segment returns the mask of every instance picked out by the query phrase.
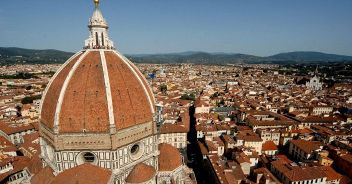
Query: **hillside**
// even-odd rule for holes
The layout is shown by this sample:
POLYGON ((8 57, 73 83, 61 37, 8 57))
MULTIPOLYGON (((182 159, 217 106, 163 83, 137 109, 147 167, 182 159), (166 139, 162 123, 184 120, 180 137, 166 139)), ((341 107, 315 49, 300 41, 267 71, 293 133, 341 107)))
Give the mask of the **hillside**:
POLYGON ((69 57, 73 55, 73 53, 56 50, 51 49, 41 50, 26 49, 20 48, 10 47, 8 48, 0 47, 0 64, 13 64, 18 63, 37 64, 58 63, 62 63, 66 61, 69 57))
POLYGON ((338 62, 352 62, 352 56, 348 56, 332 54, 328 54, 319 52, 296 52, 282 53, 271 56, 265 57, 253 56, 255 55, 237 54, 215 53, 214 54, 202 52, 183 52, 185 53, 163 54, 141 55, 133 55, 129 56, 134 62, 141 63, 184 63, 207 64, 225 64, 248 63, 266 63, 281 64, 296 63, 300 64, 305 63, 315 63, 338 62))
POLYGON ((189 54, 182 53, 166 54, 156 54, 139 56, 137 55, 130 55, 129 58, 133 61, 137 63, 159 63, 157 64, 164 63, 183 63, 206 64, 216 64, 239 63, 244 63, 248 61, 257 61, 261 60, 261 58, 256 56, 240 54, 214 54, 202 52, 189 52, 189 54))
POLYGON ((303 51, 299 52, 294 52, 282 53, 267 57, 273 60, 293 61, 311 62, 314 61, 350 61, 352 60, 352 56, 348 56, 332 54, 328 54, 319 52, 311 52, 303 51))
MULTIPOLYGON (((348 56, 332 54, 328 54, 319 52, 294 52, 282 53, 267 57, 261 57, 252 55, 242 54, 218 53, 195 52, 189 51, 189 52, 161 54, 145 54, 127 55, 127 57, 136 63, 153 63, 157 64, 168 63, 172 64, 177 63, 211 64, 226 64, 249 63, 285 64, 292 63, 302 64, 305 63, 315 63, 338 62, 352 62, 352 56, 348 56)), ((17 48, 12 47, 8 48, 0 47, 0 64, 16 64, 20 63, 37 64, 60 63, 64 62, 75 53, 73 53, 56 50, 37 50, 17 48)))

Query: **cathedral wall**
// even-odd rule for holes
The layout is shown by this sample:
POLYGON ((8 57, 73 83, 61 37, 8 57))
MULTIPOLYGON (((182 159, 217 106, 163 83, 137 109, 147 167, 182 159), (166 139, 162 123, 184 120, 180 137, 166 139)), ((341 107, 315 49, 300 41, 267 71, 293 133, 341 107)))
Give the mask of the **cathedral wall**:
POLYGON ((113 135, 112 136, 112 149, 115 149, 122 146, 141 139, 144 137, 149 136, 153 134, 153 122, 149 122, 147 123, 146 123, 134 126, 133 127, 120 130, 117 131, 119 132, 113 135))
POLYGON ((116 134, 111 135, 108 133, 101 133, 97 134, 91 133, 86 133, 82 132, 80 135, 76 133, 74 134, 63 134, 55 135, 50 131, 43 125, 39 125, 41 126, 40 131, 40 136, 45 139, 48 144, 54 146, 55 144, 55 150, 73 150, 77 149, 96 150, 104 149, 108 150, 112 149, 116 149, 120 147, 142 139, 145 137, 153 135, 153 122, 148 122, 143 124, 137 125, 126 129, 118 130, 116 134))
POLYGON ((78 149, 92 150, 93 148, 94 150, 101 149, 110 149, 111 147, 110 135, 108 133, 104 134, 93 134, 89 133, 89 134, 82 133, 81 135, 73 134, 74 135, 67 134, 59 135, 57 138, 56 144, 56 148, 57 150, 78 149))
MULTIPOLYGON (((48 164, 57 168, 52 168, 58 172, 59 172, 76 166, 85 163, 89 162, 93 164, 101 167, 120 171, 127 174, 127 170, 131 170, 136 163, 144 162, 149 165, 154 166, 157 170, 157 157, 158 153, 157 144, 157 140, 156 136, 150 136, 143 139, 122 147, 116 150, 89 150, 85 149, 75 150, 55 151, 52 149, 47 149, 52 146, 45 146, 48 148, 41 151, 45 151, 41 154, 46 157, 46 162, 52 162, 48 164), (138 150, 134 153, 132 147, 138 145, 138 150), (87 159, 90 155, 91 158, 87 160, 87 159)), ((42 145, 46 144, 44 140, 42 145)), ((85 148, 84 144, 81 146, 85 148)))

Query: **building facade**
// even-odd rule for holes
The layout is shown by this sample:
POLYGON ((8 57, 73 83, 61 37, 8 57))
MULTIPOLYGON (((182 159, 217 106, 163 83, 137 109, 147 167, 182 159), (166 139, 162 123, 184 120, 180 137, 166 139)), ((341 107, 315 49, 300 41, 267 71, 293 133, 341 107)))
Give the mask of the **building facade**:
POLYGON ((322 90, 323 85, 320 81, 319 77, 318 77, 315 75, 314 77, 309 80, 311 81, 306 82, 306 86, 307 88, 315 91, 322 90))

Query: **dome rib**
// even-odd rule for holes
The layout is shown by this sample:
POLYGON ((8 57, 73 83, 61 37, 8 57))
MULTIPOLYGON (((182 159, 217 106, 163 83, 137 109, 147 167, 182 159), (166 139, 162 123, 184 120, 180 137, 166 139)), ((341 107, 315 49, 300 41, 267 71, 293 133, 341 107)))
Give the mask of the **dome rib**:
POLYGON ((76 63, 74 64, 72 68, 68 74, 62 87, 60 93, 57 104, 55 112, 54 123, 54 131, 59 131, 57 130, 59 129, 55 130, 55 127, 58 127, 59 123, 60 113, 62 105, 62 104, 64 97, 68 84, 74 73, 82 61, 87 55, 90 52, 84 52, 80 57, 76 63))
POLYGON ((114 53, 118 55, 121 59, 129 68, 134 74, 137 78, 143 88, 144 92, 148 99, 150 106, 151 112, 154 113, 155 113, 154 106, 152 100, 150 96, 150 94, 147 89, 143 81, 143 79, 141 79, 140 75, 137 73, 135 68, 130 64, 129 60, 117 51, 114 51, 114 53))
POLYGON ((113 109, 112 98, 112 94, 111 96, 112 91, 111 90, 110 79, 109 77, 107 65, 105 56, 105 52, 101 50, 100 53, 101 60, 103 71, 105 85, 107 100, 109 115, 109 121, 110 129, 110 133, 114 133, 116 130, 114 115, 113 109))
POLYGON ((115 123, 117 129, 123 129, 135 125, 149 122, 153 120, 153 112, 150 106, 147 93, 145 93, 144 89, 149 87, 144 85, 138 78, 138 76, 128 64, 124 61, 122 57, 115 52, 105 51, 105 55, 107 63, 109 73, 111 89, 112 93, 112 101, 114 109, 115 123))
MULTIPOLYGON (((129 60, 124 56, 125 60, 133 67, 141 79, 145 86, 148 86, 148 83, 146 79, 136 66, 129 60)), ((149 87, 147 90, 149 95, 151 98, 152 102, 155 102, 155 99, 153 93, 149 87)), ((155 106, 153 105, 154 113, 155 111, 155 106)))
POLYGON ((79 65, 72 76, 66 89, 59 117, 59 132, 74 133, 82 132, 93 133, 99 132, 100 133, 108 133, 109 128, 109 114, 105 83, 104 78, 103 69, 101 61, 101 56, 99 51, 90 51, 88 54, 79 65))
POLYGON ((53 128, 55 116, 55 112, 57 107, 57 101, 59 98, 61 90, 57 90, 62 88, 62 86, 66 79, 68 74, 73 66, 79 59, 82 55, 83 51, 80 51, 75 54, 64 63, 60 68, 54 75, 48 84, 43 94, 42 101, 40 105, 40 118, 43 123, 49 128, 53 128), (46 99, 47 95, 51 96, 47 98, 46 99))

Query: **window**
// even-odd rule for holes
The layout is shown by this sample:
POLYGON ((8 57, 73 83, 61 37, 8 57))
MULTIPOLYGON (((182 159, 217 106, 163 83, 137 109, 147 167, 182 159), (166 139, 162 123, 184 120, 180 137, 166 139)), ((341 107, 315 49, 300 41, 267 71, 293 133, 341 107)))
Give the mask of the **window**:
POLYGON ((85 153, 84 153, 83 157, 85 162, 91 163, 94 162, 95 158, 94 154, 93 154, 89 152, 85 153))
POLYGON ((131 152, 134 156, 139 150, 139 146, 140 145, 137 144, 133 145, 131 149, 131 152))
POLYGON ((99 46, 98 34, 99 33, 95 32, 96 42, 96 46, 99 46))
POLYGON ((101 33, 102 41, 102 46, 104 46, 104 35, 105 34, 101 33))

